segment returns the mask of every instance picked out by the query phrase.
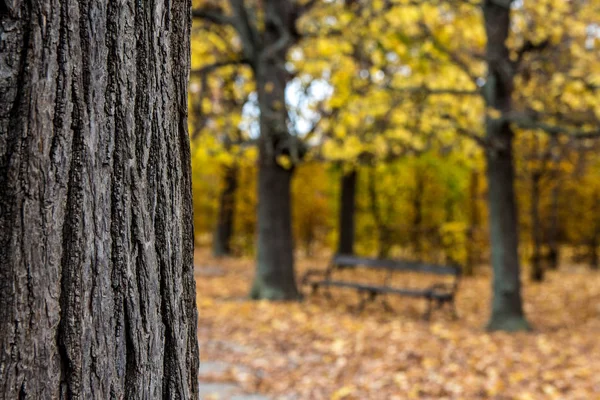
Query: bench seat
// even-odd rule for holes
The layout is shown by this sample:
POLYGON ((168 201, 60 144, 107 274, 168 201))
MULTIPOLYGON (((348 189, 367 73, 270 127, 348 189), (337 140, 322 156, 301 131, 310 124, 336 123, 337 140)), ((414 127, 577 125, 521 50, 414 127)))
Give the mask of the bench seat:
POLYGON ((452 293, 442 293, 434 289, 409 289, 397 288, 386 286, 379 286, 345 281, 329 280, 321 280, 319 281, 313 281, 310 283, 313 287, 318 286, 352 288, 360 291, 384 294, 397 294, 412 297, 422 297, 440 300, 448 300, 452 297, 452 293))

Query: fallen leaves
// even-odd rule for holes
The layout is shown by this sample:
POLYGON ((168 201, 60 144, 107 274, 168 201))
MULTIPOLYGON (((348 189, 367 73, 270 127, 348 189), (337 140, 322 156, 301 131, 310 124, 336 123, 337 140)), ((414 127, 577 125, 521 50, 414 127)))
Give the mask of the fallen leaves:
MULTIPOLYGON (((301 303, 276 303, 246 301, 253 272, 252 260, 215 260, 200 252, 196 258, 196 266, 218 264, 226 273, 222 275, 197 276, 201 360, 224 361, 234 366, 218 376, 209 376, 208 380, 236 382, 249 392, 261 392, 279 399, 354 399, 378 398, 401 399, 589 399, 600 398, 600 343, 596 340, 600 327, 600 275, 589 272, 551 272, 543 285, 526 285, 524 294, 529 318, 536 330, 532 333, 487 333, 482 329, 488 316, 489 296, 489 277, 483 276, 462 280, 458 299, 459 321, 452 321, 444 310, 434 313, 431 323, 421 321, 423 302, 399 297, 387 299, 396 311, 389 314, 377 303, 368 306, 362 314, 356 314, 347 308, 359 299, 350 291, 338 291, 331 302, 321 295, 309 296, 301 303)), ((317 265, 326 265, 326 260, 299 261, 300 270, 317 265)))

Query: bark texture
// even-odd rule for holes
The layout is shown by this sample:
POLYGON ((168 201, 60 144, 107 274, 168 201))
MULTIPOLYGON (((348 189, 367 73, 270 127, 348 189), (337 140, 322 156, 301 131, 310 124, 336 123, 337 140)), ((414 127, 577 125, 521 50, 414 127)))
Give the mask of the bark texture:
POLYGON ((187 80, 189 65, 190 1, 168 1, 14 0, 0 2, 0 38, 0 202, 0 397, 7 399, 183 399, 196 398, 198 357, 193 258, 193 232, 187 116, 187 80))
POLYGON ((339 234, 338 253, 341 254, 354 254, 355 228, 355 203, 356 191, 357 171, 353 169, 351 172, 342 175, 341 182, 341 192, 339 218, 339 234))
MULTIPOLYGON (((492 312, 487 329, 513 331, 530 329, 525 319, 522 305, 519 258, 518 253, 518 233, 516 205, 514 186, 513 135, 510 125, 505 119, 488 115, 486 119, 486 137, 489 145, 486 149, 487 172, 489 185, 489 209, 493 278, 493 289, 492 312)), ((488 65, 488 76, 484 90, 487 107, 504 115, 511 111, 514 80, 514 66, 511 61, 506 43, 510 27, 510 1, 485 0, 483 10, 487 39, 486 58, 488 65)))

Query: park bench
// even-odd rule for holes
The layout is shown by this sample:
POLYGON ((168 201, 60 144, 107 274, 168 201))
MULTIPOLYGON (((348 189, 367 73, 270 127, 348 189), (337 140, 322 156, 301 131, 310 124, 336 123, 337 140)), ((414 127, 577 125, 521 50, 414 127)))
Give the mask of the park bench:
POLYGON ((433 305, 436 304, 439 309, 445 304, 450 304, 452 315, 456 319, 455 297, 462 269, 458 266, 451 266, 437 265, 411 261, 383 259, 377 259, 339 254, 334 256, 326 270, 310 270, 302 277, 301 284, 312 288, 312 293, 316 293, 319 287, 325 288, 327 297, 331 297, 328 289, 333 287, 357 290, 359 294, 364 295, 357 307, 359 312, 367 303, 373 301, 377 298, 381 298, 382 304, 388 311, 393 310, 381 295, 394 295, 423 298, 427 300, 427 308, 423 318, 430 319, 433 305), (451 283, 437 283, 425 288, 414 288, 393 286, 389 284, 392 274, 398 272, 410 272, 453 277, 451 283), (362 268, 387 271, 384 283, 380 285, 361 283, 351 280, 333 279, 333 275, 340 271, 357 268, 362 268))

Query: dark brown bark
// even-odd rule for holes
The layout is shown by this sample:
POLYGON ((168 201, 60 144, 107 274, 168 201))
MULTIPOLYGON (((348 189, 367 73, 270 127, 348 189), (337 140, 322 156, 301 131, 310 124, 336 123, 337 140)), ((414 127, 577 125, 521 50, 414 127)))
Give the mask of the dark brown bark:
POLYGON ((1 399, 26 399, 197 398, 197 349, 190 162, 187 122, 187 79, 189 63, 190 2, 186 1, 144 3, 129 1, 119 3, 87 0, 19 1, 1 2, 0 31, 2 46, 0 57, 0 333, 1 399))
MULTIPOLYGON (((524 316, 521 295, 520 266, 518 252, 518 234, 516 204, 514 187, 513 133, 508 122, 504 119, 488 115, 486 119, 486 138, 489 145, 486 149, 487 173, 489 185, 489 211, 492 252, 493 284, 492 312, 487 329, 512 331, 530 328, 524 316)), ((488 67, 488 76, 484 91, 487 106, 504 116, 511 111, 514 74, 514 67, 511 62, 506 44, 510 27, 510 1, 484 0, 483 9, 487 39, 486 56, 488 67)))
POLYGON ((342 174, 341 183, 339 221, 339 231, 338 254, 354 254, 355 228, 355 203, 356 191, 357 171, 353 169, 353 170, 346 174, 342 174))
POLYGON ((235 199, 238 183, 238 167, 235 163, 234 165, 224 167, 224 186, 219 198, 219 210, 217 224, 213 241, 213 255, 217 257, 228 256, 232 254, 231 242, 234 231, 235 199))

